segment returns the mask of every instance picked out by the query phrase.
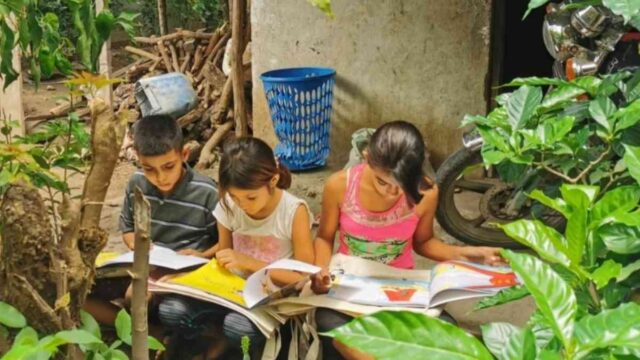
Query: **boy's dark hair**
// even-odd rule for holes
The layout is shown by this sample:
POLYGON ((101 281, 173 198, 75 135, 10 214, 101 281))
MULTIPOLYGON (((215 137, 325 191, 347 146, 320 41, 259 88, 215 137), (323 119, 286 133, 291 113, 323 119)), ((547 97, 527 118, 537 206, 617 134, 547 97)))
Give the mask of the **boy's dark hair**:
POLYGON ((405 121, 399 120, 387 123, 377 129, 372 136, 368 148, 368 159, 371 166, 388 171, 400 185, 410 204, 420 203, 422 197, 420 190, 431 188, 432 184, 427 181, 423 169, 423 164, 425 160, 425 145, 421 133, 415 126, 405 121))
POLYGON ((219 182, 220 200, 222 205, 226 207, 225 195, 229 188, 233 187, 241 189, 257 189, 264 186, 268 186, 272 178, 276 175, 280 175, 277 187, 281 189, 288 189, 291 184, 291 174, 286 166, 277 163, 272 150, 265 142, 257 138, 251 137, 245 137, 229 141, 225 144, 220 161, 219 172, 219 182))
POLYGON ((172 150, 181 151, 183 139, 182 130, 176 120, 166 115, 151 115, 142 118, 133 126, 133 147, 140 155, 147 156, 155 156, 162 155, 172 150))

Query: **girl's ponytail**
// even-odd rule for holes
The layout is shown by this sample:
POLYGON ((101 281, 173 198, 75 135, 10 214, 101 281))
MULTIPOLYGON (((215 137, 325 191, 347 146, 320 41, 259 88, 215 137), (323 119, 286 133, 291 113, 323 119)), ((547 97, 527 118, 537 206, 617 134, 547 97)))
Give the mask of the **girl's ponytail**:
POLYGON ((292 181, 292 176, 290 171, 286 166, 279 163, 278 164, 278 168, 279 180, 276 186, 281 189, 285 190, 290 188, 292 181))

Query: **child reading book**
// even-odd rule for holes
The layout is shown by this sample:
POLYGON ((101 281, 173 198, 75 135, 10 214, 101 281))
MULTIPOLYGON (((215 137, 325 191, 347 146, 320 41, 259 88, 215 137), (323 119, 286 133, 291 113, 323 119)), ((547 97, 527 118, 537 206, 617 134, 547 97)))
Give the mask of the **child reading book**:
MULTIPOLYGON (((370 259, 399 268, 414 268, 413 250, 423 256, 436 260, 461 260, 493 265, 502 263, 498 248, 484 247, 464 247, 447 244, 434 237, 433 221, 438 199, 438 188, 423 173, 423 163, 425 159, 425 148, 422 136, 416 127, 404 121, 395 121, 383 125, 374 132, 365 153, 366 162, 334 174, 326 181, 322 203, 322 214, 315 244, 316 259, 314 264, 326 269, 313 278, 313 290, 318 293, 326 293, 329 289, 330 277, 326 270, 332 255, 335 235, 339 231, 339 253, 370 259)), ((324 332, 344 324, 351 318, 329 309, 318 309, 316 315, 318 330, 324 332)), ((324 358, 340 358, 329 339, 323 338, 324 358)))
MULTIPOLYGON (((219 178, 221 200, 214 212, 218 224, 219 248, 216 254, 217 263, 226 269, 246 277, 274 261, 285 258, 292 258, 309 263, 314 259, 313 246, 310 231, 312 217, 306 202, 285 191, 290 186, 291 176, 287 168, 277 163, 272 150, 265 142, 255 138, 240 138, 225 144, 220 161, 219 178)), ((222 322, 224 334, 232 347, 240 348, 242 336, 249 336, 252 354, 261 353, 265 338, 250 320, 241 314, 211 303, 192 301, 182 310, 182 316, 176 316, 173 310, 172 297, 160 304, 160 318, 165 326, 177 328, 186 336, 200 332, 207 320, 218 319, 222 322)), ((271 274, 272 281, 281 285, 298 281, 304 276, 295 272, 274 270, 271 274)))
MULTIPOLYGON (((126 191, 120 219, 120 228, 125 245, 133 251, 134 245, 134 219, 133 199, 135 187, 139 187, 151 204, 151 239, 154 245, 168 248, 183 254, 209 258, 214 255, 217 241, 216 221, 211 213, 218 201, 218 193, 215 183, 209 178, 195 173, 185 162, 189 154, 189 150, 183 146, 182 130, 175 120, 167 116, 147 116, 138 121, 134 128, 134 146, 142 171, 136 171, 129 181, 126 191)), ((85 307, 100 323, 113 324, 118 310, 110 301, 124 296, 130 282, 129 278, 117 278, 115 279, 99 279, 87 301, 85 307)), ((160 273, 151 273, 152 276, 159 277, 160 273)))

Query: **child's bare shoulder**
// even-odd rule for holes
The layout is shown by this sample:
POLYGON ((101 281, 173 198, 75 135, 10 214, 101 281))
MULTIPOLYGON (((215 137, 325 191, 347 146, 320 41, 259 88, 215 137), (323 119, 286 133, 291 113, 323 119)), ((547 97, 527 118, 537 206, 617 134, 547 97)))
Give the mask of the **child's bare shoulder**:
POLYGON ((329 176, 325 182, 324 190, 325 196, 330 195, 340 199, 346 190, 347 186, 347 170, 341 170, 329 176))

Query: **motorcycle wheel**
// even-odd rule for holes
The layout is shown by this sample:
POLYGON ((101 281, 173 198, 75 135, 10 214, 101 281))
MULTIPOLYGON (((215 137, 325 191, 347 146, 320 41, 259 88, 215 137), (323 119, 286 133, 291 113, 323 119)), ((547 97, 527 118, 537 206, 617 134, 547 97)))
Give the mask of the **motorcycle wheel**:
POLYGON ((508 219, 496 217, 491 214, 491 209, 495 209, 497 205, 491 205, 492 202, 499 201, 501 196, 508 198, 509 187, 484 169, 479 148, 475 151, 462 148, 449 157, 439 168, 436 175, 439 191, 439 202, 435 217, 444 230, 454 237, 467 244, 489 246, 496 246, 506 248, 523 248, 523 246, 511 239, 499 228, 494 224, 513 221, 517 218, 508 219))

